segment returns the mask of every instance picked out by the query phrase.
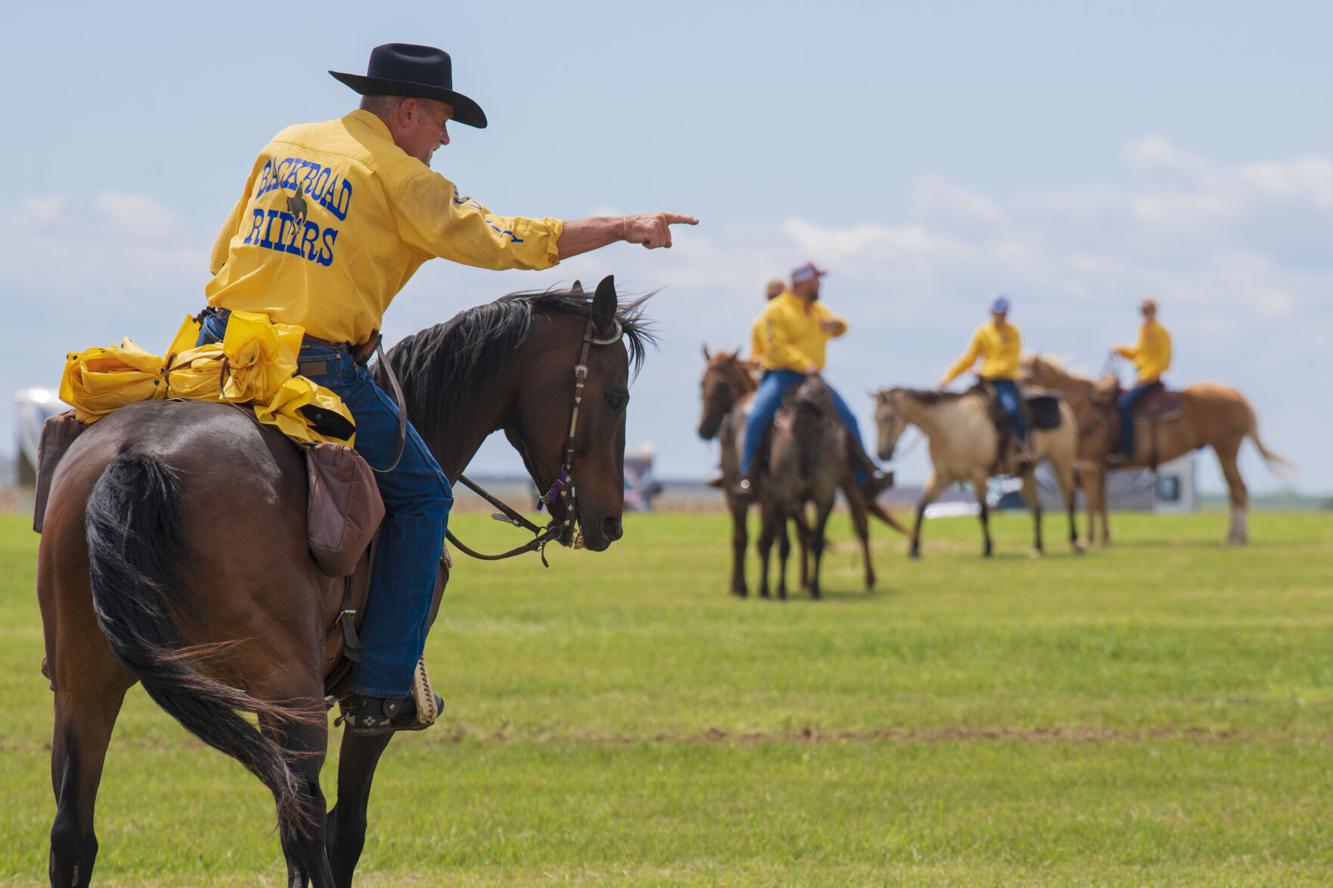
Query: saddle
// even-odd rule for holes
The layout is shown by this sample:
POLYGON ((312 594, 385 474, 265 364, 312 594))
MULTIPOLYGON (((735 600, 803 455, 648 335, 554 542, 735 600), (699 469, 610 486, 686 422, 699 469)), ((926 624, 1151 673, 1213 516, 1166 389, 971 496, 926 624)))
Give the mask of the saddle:
MULTIPOLYGON (((1183 392, 1169 389, 1160 381, 1151 384, 1147 392, 1132 409, 1135 422, 1146 421, 1148 425, 1149 455, 1148 466, 1155 471, 1158 464, 1158 432, 1160 423, 1177 420, 1183 412, 1183 392)), ((1114 408, 1124 390, 1117 380, 1116 385, 1099 399, 1104 410, 1109 410, 1108 437, 1113 449, 1119 437, 1120 425, 1119 411, 1114 408)))
MULTIPOLYGON (((965 393, 977 394, 984 398, 991 419, 997 434, 997 449, 996 458, 992 471, 997 474, 1013 444, 1014 430, 1010 417, 1003 409, 993 385, 987 379, 979 378, 976 384, 965 393)), ((1020 407, 1030 430, 1048 430, 1058 428, 1062 421, 1059 395, 1043 390, 1021 389, 1020 407)))
MULTIPOLYGON (((337 697, 359 655, 360 645, 357 631, 368 593, 374 544, 385 511, 371 467, 352 448, 336 444, 299 445, 306 460, 308 490, 307 513, 307 538, 311 556, 325 576, 343 579, 340 612, 327 633, 324 650, 326 692, 337 697)), ((44 421, 39 444, 33 527, 40 534, 53 478, 66 451, 89 426, 79 422, 72 409, 44 421)), ((446 552, 439 568, 430 618, 433 623, 451 563, 446 552)), ((425 685, 424 699, 433 712, 434 702, 423 667, 419 665, 417 686, 425 685)))
POLYGON ((1146 418, 1153 421, 1172 419, 1176 418, 1183 410, 1183 397, 1181 391, 1168 389, 1159 381, 1154 384, 1135 407, 1134 414, 1136 418, 1146 418))

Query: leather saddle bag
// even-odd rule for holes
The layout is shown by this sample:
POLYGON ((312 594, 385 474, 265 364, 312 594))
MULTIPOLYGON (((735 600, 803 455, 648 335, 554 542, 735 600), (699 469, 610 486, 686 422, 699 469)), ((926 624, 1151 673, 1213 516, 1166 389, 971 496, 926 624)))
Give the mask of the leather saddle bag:
POLYGON ((53 476, 64 454, 81 433, 89 427, 76 420, 74 410, 69 410, 57 415, 47 418, 43 423, 39 442, 34 503, 33 530, 41 533, 53 476))
POLYGON ((352 574, 383 519, 384 508, 371 467, 351 447, 330 443, 317 443, 303 447, 308 475, 307 532, 310 553, 323 572, 330 577, 345 577, 352 574))

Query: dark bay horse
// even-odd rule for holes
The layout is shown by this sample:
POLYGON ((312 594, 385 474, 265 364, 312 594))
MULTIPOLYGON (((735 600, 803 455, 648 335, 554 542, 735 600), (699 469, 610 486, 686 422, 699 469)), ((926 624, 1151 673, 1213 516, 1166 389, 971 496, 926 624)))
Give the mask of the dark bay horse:
MULTIPOLYGON (((289 885, 349 886, 364 842, 368 793, 377 763, 391 736, 362 737, 343 732, 336 807, 328 812, 318 782, 328 740, 324 702, 324 645, 339 608, 343 581, 323 576, 308 553, 306 538, 306 471, 298 449, 235 408, 191 402, 154 401, 122 408, 84 432, 66 453, 53 482, 39 553, 37 584, 55 705, 51 776, 58 809, 51 833, 51 885, 88 886, 97 850, 92 816, 106 750, 126 690, 139 680, 151 697, 200 739, 241 761, 274 793, 289 885), (258 730, 241 713, 257 716, 258 730)), ((572 464, 577 488, 574 510, 587 548, 602 551, 621 535, 625 420, 630 372, 651 340, 642 317, 642 299, 620 306, 609 276, 590 302, 580 289, 509 295, 409 337, 388 353, 402 381, 409 415, 450 479, 456 479, 490 432, 503 429, 539 488, 547 489, 561 470, 573 401, 575 371, 587 332, 611 345, 591 348, 572 464)))

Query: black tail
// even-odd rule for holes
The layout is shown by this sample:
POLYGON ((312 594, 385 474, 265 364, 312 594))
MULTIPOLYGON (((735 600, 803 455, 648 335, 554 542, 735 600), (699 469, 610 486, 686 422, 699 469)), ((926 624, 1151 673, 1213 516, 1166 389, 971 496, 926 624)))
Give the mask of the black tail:
POLYGON ((188 649, 172 619, 173 610, 185 604, 168 559, 188 553, 178 535, 178 483, 170 468, 151 455, 124 452, 109 464, 94 486, 87 505, 86 524, 93 600, 98 622, 116 655, 135 673, 150 696, 197 738, 240 761, 272 791, 277 802, 279 826, 285 836, 304 834, 309 800, 285 750, 239 714, 243 712, 272 717, 283 724, 311 719, 309 712, 261 701, 201 672, 195 664, 202 648, 188 649))

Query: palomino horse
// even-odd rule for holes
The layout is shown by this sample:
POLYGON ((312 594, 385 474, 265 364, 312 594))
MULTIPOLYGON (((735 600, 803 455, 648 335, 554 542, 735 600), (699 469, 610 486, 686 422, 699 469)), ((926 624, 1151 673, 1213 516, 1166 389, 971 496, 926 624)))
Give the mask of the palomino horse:
MULTIPOLYGON (((762 526, 758 547, 761 564, 759 595, 769 598, 769 569, 771 549, 775 536, 779 544, 778 599, 787 599, 786 567, 790 549, 787 528, 788 519, 804 520, 805 503, 813 503, 816 517, 810 528, 809 547, 813 556, 813 568, 809 580, 810 596, 815 599, 821 598, 820 579, 826 527, 840 483, 850 473, 846 463, 846 429, 837 414, 830 391, 817 375, 803 381, 793 392, 789 403, 779 411, 771 435, 766 476, 759 490, 762 526)), ((867 566, 870 558, 867 546, 863 551, 867 566)))
MULTIPOLYGON (((340 607, 343 581, 322 575, 309 554, 306 539, 306 470, 298 449, 236 408, 191 402, 147 402, 120 409, 84 432, 68 450, 54 478, 40 546, 37 583, 55 703, 52 772, 57 811, 51 834, 50 875, 52 886, 88 886, 97 850, 92 816, 105 753, 126 690, 136 681, 194 735, 245 764, 274 793, 289 885, 349 886, 363 845, 370 780, 391 736, 343 736, 336 807, 327 814, 318 779, 328 742, 324 698, 324 647, 340 607), (258 731, 238 713, 258 715, 258 731)), ((588 549, 603 550, 621 535, 624 434, 630 363, 639 364, 647 341, 640 301, 618 307, 613 280, 606 278, 590 303, 581 290, 507 296, 410 337, 391 350, 389 360, 401 375, 410 417, 449 478, 456 479, 489 433, 502 428, 540 489, 549 489, 565 465, 578 493, 553 508, 573 511, 588 549), (580 354, 587 356, 586 381, 571 460, 565 460, 565 445, 580 354)))
MULTIPOLYGON (((748 595, 745 565, 745 554, 748 543, 747 515, 749 503, 735 496, 734 488, 740 477, 740 449, 749 408, 757 384, 748 365, 738 357, 738 352, 711 353, 704 345, 705 371, 700 383, 702 407, 698 430, 699 437, 704 440, 719 439, 721 451, 722 484, 732 522, 732 574, 730 592, 740 597, 748 595)), ((877 517, 901 531, 892 517, 878 508, 877 504, 868 506, 848 473, 840 482, 863 554, 865 588, 873 588, 876 578, 869 548, 868 510, 874 510, 877 517)), ((803 587, 808 581, 805 553, 806 536, 798 518, 798 541, 802 548, 801 566, 803 587)))
MULTIPOLYGON (((1181 411, 1177 417, 1161 419, 1152 435, 1146 421, 1139 420, 1134 453, 1126 466, 1149 467, 1175 459, 1194 449, 1209 446, 1214 450, 1228 487, 1230 506, 1230 521, 1226 542, 1238 545, 1247 542, 1248 492, 1239 470, 1238 453, 1247 436, 1270 467, 1288 465, 1285 459, 1268 449, 1259 437, 1257 415, 1246 398, 1236 388, 1205 381, 1181 390, 1181 411)), ((1106 460, 1114 444, 1111 436, 1116 414, 1114 377, 1096 381, 1074 374, 1049 357, 1029 354, 1021 360, 1020 373, 1025 382, 1059 391, 1074 410, 1079 422, 1078 456, 1081 462, 1088 516, 1088 538, 1095 539, 1095 517, 1101 516, 1100 541, 1105 546, 1110 540, 1105 491, 1106 460)))
MULTIPOLYGON (((971 482, 979 505, 985 556, 992 555, 986 487, 991 474, 1015 474, 1012 453, 997 465, 998 436, 986 397, 976 392, 956 393, 896 388, 875 392, 879 458, 889 461, 899 438, 909 425, 915 425, 927 436, 933 469, 917 505, 909 555, 914 558, 920 557, 920 539, 925 507, 954 482, 971 482)), ((1050 430, 1034 429, 1030 431, 1034 462, 1049 460, 1068 513, 1070 546, 1075 553, 1081 553, 1075 517, 1074 461, 1077 436, 1073 413, 1068 405, 1060 403, 1060 426, 1050 430)), ((1022 494, 1034 518, 1033 555, 1043 553, 1040 503, 1031 467, 1022 474, 1022 494)))

